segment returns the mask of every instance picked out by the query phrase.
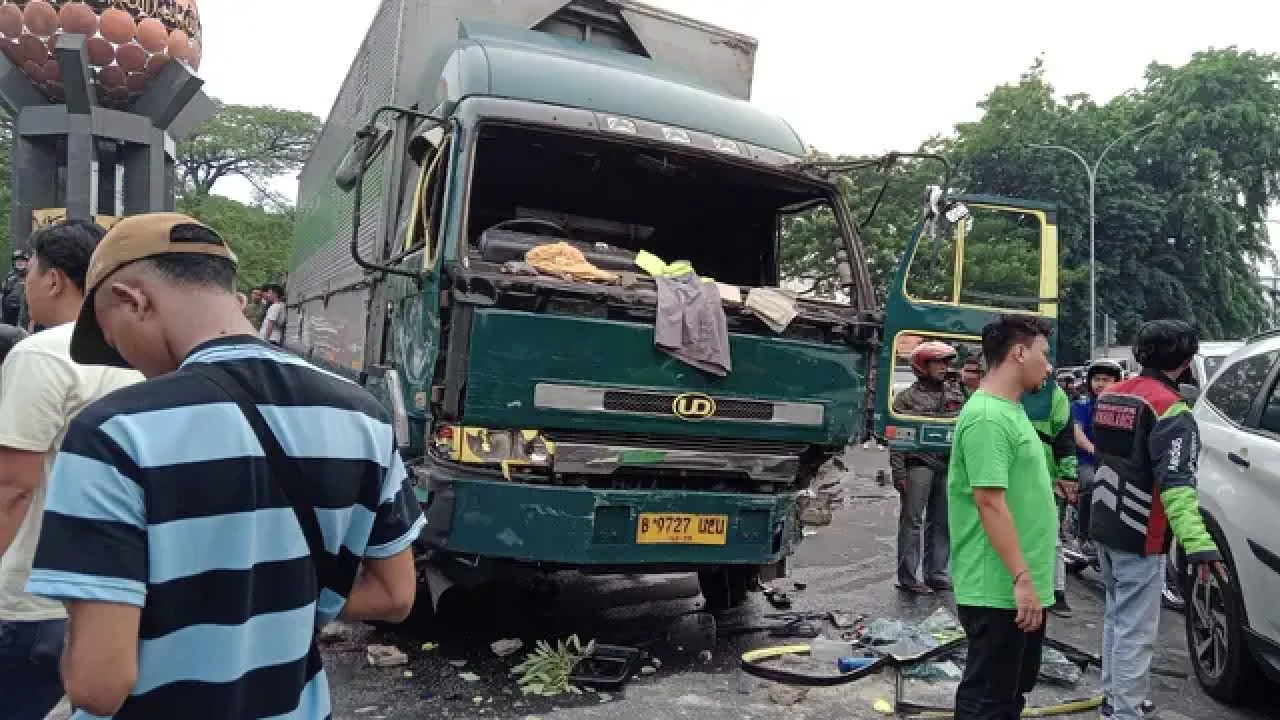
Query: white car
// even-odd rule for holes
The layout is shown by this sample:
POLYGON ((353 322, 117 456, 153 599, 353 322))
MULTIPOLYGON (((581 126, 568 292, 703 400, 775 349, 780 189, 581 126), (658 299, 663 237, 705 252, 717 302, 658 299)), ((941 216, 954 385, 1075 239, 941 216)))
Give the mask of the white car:
MULTIPOLYGON (((1202 391, 1221 368, 1229 355, 1245 345, 1243 341, 1216 341, 1201 343, 1199 353, 1192 362, 1191 371, 1195 387, 1202 391)), ((1185 602, 1177 579, 1183 563, 1181 548, 1175 543, 1168 556, 1169 561, 1166 573, 1166 582, 1162 598, 1165 607, 1180 612, 1185 609, 1185 602)))
POLYGON ((1211 696, 1227 702, 1242 700, 1264 675, 1280 682, 1280 382, 1280 331, 1253 338, 1224 360, 1200 393, 1193 409, 1203 439, 1197 472, 1200 504, 1207 526, 1221 550, 1229 570, 1227 580, 1184 576, 1184 596, 1188 598, 1185 621, 1188 650, 1199 682, 1211 696))
POLYGON ((1193 362, 1191 370, 1198 387, 1204 388, 1222 366, 1227 357, 1245 345, 1243 341, 1216 341, 1201 343, 1199 353, 1193 362))

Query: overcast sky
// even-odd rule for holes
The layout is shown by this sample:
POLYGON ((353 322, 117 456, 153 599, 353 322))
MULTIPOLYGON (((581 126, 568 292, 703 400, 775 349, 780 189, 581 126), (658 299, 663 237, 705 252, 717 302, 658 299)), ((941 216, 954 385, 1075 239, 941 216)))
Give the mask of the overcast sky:
MULTIPOLYGON (((652 4, 753 36, 759 40, 753 102, 787 118, 808 143, 832 153, 862 153, 915 148, 923 139, 979 114, 975 106, 997 83, 1012 82, 1042 53, 1050 80, 1061 94, 1085 92, 1102 101, 1142 84, 1143 71, 1151 60, 1180 65, 1196 50, 1229 45, 1280 53, 1280 3, 1272 0, 1077 0, 1070 2, 983 0, 976 2, 837 0, 648 0, 652 4)), ((204 0, 200 6, 205 36, 202 74, 208 93, 225 101, 303 109, 325 117, 380 0, 322 0, 306 3, 271 0, 204 0)), ((229 185, 219 191, 239 195, 242 191, 229 185)), ((280 187, 294 193, 291 180, 280 187)))

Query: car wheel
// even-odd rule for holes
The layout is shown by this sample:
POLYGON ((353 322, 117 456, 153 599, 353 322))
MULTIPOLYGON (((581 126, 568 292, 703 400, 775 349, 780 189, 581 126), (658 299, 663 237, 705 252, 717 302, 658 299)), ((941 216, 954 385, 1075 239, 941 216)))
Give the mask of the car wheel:
POLYGON ((1258 668, 1245 639, 1243 604, 1234 570, 1228 561, 1228 576, 1226 584, 1212 573, 1205 579, 1197 573, 1190 585, 1184 616, 1188 650, 1199 682, 1210 696, 1225 703, 1236 703, 1241 701, 1256 683, 1258 668))

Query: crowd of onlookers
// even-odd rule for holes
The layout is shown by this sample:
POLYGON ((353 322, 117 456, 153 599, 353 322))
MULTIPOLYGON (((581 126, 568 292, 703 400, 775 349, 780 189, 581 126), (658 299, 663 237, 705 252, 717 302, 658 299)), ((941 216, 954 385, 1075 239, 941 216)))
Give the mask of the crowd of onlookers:
POLYGON ((317 369, 279 347, 284 331, 283 289, 273 284, 245 295, 236 291, 236 257, 215 230, 181 214, 160 213, 124 218, 108 232, 90 221, 67 220, 35 232, 4 286, 0 352, 0 718, 42 720, 65 695, 79 718, 329 718, 329 690, 314 635, 332 619, 399 621, 415 601, 417 578, 411 545, 425 524, 383 407, 360 386, 317 369))
POLYGON ((1087 366, 1084 391, 1073 399, 1062 384, 1052 382, 1047 323, 1034 317, 1008 315, 983 329, 981 360, 970 356, 956 378, 957 350, 942 342, 922 342, 909 355, 916 382, 892 399, 895 416, 955 422, 950 447, 891 450, 891 471, 902 501, 899 522, 897 580, 899 590, 916 595, 952 591, 968 641, 966 667, 957 693, 955 717, 964 720, 1011 720, 1020 716, 1039 672, 1046 611, 1065 617, 1072 613, 1065 594, 1064 542, 1077 543, 1095 557, 1105 590, 1106 609, 1102 639, 1102 717, 1135 720, 1153 711, 1147 696, 1149 668, 1157 636, 1165 554, 1175 536, 1199 572, 1223 573, 1221 558, 1198 513, 1194 479, 1199 432, 1179 389, 1199 348, 1194 328, 1182 321, 1147 322, 1135 337, 1134 356, 1144 369, 1130 378, 1116 361, 1100 359, 1087 366), (1069 507, 1078 515, 1075 536, 1064 536, 1062 519, 1069 507), (1044 391, 1043 406, 1030 412, 1023 398, 1044 391))
MULTIPOLYGON (((31 319, 27 311, 25 287, 30 261, 30 251, 18 249, 11 252, 10 267, 0 284, 0 361, 3 361, 3 352, 28 332, 41 327, 31 319)), ((282 285, 271 283, 252 288, 249 295, 241 297, 244 307, 244 315, 257 330, 260 338, 277 345, 282 344, 286 321, 285 290, 282 285)))

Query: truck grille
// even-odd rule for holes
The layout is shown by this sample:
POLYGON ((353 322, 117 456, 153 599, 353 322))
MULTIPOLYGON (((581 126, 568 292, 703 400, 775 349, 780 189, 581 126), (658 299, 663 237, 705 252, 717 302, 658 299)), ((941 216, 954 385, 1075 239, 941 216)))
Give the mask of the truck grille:
POLYGON ((808 448, 808 444, 733 438, 669 436, 641 433, 624 433, 597 431, 566 430, 555 430, 545 432, 546 437, 556 443, 571 443, 626 447, 651 448, 661 450, 677 450, 707 452, 723 452, 748 454, 801 456, 808 448))
POLYGON ((819 402, 807 401, 770 401, 723 397, 703 396, 700 403, 698 397, 702 393, 651 392, 629 389, 596 387, 556 383, 538 383, 534 390, 534 406, 538 408, 575 412, 610 413, 689 419, 695 418, 677 414, 675 404, 679 401, 687 404, 686 412, 693 412, 698 408, 711 413, 697 415, 696 419, 710 418, 728 422, 752 422, 805 427, 823 427, 825 419, 825 406, 819 402), (705 401, 708 397, 715 402, 713 408, 705 401))
MULTIPOLYGON (((605 391, 603 395, 603 408, 610 411, 658 415, 674 415, 672 407, 677 395, 634 392, 630 391, 605 391)), ((716 399, 716 409, 710 417, 720 419, 770 421, 774 416, 774 408, 772 403, 737 399, 716 399)))

